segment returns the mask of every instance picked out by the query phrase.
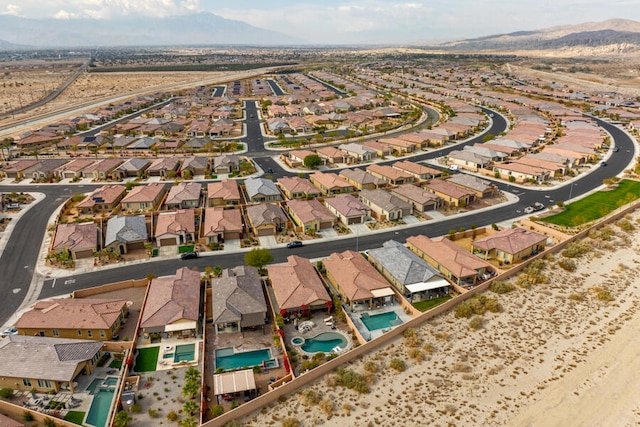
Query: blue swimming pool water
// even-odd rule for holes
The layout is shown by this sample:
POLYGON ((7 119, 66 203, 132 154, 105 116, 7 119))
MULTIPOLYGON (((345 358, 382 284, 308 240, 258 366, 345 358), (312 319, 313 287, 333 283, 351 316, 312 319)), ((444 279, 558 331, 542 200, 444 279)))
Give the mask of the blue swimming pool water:
POLYGON ((402 321, 395 312, 385 312, 387 313, 382 313, 371 315, 367 313, 363 313, 361 317, 362 321, 369 331, 377 330, 399 325, 402 321))
POLYGON ((91 394, 93 394, 98 387, 98 386, 102 384, 104 380, 104 378, 96 378, 88 385, 86 390, 91 394))
POLYGON ((348 346, 348 341, 342 334, 335 332, 325 332, 319 334, 312 338, 307 338, 301 348, 304 352, 311 353, 321 352, 330 353, 338 345, 342 351, 348 346))
POLYGON ((118 382, 118 378, 116 377, 107 377, 103 382, 104 385, 111 386, 116 386, 118 382))
POLYGON ((95 394, 85 421, 85 424, 91 425, 97 427, 105 427, 107 419, 115 391, 112 389, 100 389, 95 394))
POLYGON ((190 362, 195 360, 195 343, 188 344, 180 345, 176 346, 174 360, 175 364, 176 363, 184 361, 190 362))
POLYGON ((271 352, 268 348, 250 351, 234 353, 232 348, 224 348, 222 349, 216 350, 215 356, 216 362, 216 369, 223 368, 226 370, 231 370, 246 367, 261 366, 263 362, 272 359, 271 352))

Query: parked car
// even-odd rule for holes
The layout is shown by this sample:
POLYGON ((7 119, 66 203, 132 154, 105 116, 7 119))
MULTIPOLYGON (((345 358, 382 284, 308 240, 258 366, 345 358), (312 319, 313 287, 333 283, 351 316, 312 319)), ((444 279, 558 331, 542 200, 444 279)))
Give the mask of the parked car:
POLYGON ((607 166, 607 162, 605 161, 603 161, 599 164, 604 167, 605 166, 607 166))
POLYGON ((0 333, 0 336, 5 337, 11 335, 16 335, 18 332, 17 328, 14 326, 6 329, 0 333))
POLYGON ((524 213, 526 214, 530 214, 534 212, 534 208, 532 206, 528 206, 524 209, 524 213))
POLYGON ((10 209, 15 210, 20 209, 20 205, 17 203, 11 203, 7 205, 7 208, 10 209))
POLYGON ((619 147, 615 146, 617 147, 614 147, 612 151, 614 152, 618 152, 619 151, 619 147))
POLYGON ((540 211, 545 209, 545 205, 539 202, 535 202, 532 206, 534 211, 540 211))
POLYGON ((297 241, 296 239, 296 241, 292 241, 287 244, 287 248, 295 248, 303 246, 303 244, 301 241, 297 241))
POLYGON ((271 174, 273 173, 273 169, 272 168, 268 168, 267 171, 267 173, 271 174))
POLYGON ((181 259, 183 260, 194 259, 198 258, 199 255, 198 252, 193 251, 195 252, 188 252, 181 254, 181 259))
POLYGON ((459 166, 457 165, 451 165, 447 168, 451 171, 457 171, 459 170, 459 166))

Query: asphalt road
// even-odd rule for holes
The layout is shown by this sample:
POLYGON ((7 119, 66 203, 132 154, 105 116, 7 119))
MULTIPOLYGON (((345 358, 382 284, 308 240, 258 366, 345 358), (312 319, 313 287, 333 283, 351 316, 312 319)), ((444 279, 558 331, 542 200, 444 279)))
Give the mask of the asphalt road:
MULTIPOLYGON (((287 256, 294 253, 310 258, 319 258, 334 252, 348 249, 363 250, 380 246, 385 240, 394 239, 402 242, 411 235, 424 234, 433 237, 447 234, 449 230, 472 225, 484 226, 521 216, 525 207, 537 201, 547 205, 558 200, 568 200, 570 193, 574 198, 601 185, 603 179, 613 177, 625 169, 635 154, 633 141, 625 132, 603 121, 598 121, 611 134, 620 151, 612 154, 607 160, 608 166, 598 166, 591 172, 562 187, 553 189, 541 189, 521 188, 502 182, 498 183, 499 188, 505 191, 516 192, 519 198, 517 203, 492 209, 490 214, 483 212, 453 217, 444 221, 378 234, 344 237, 340 239, 307 245, 301 248, 272 250, 275 262, 284 262, 287 256)), ((72 194, 81 191, 86 191, 99 185, 69 187, 54 185, 25 185, 21 186, 0 186, 2 192, 22 191, 46 193, 46 198, 23 215, 16 224, 12 237, 0 259, 0 290, 5 296, 0 301, 0 324, 4 323, 21 304, 25 297, 34 274, 34 268, 48 220, 57 207, 72 194)), ((69 293, 74 290, 132 278, 142 278, 151 272, 157 276, 172 274, 181 266, 198 267, 202 272, 206 266, 229 267, 243 263, 245 254, 229 254, 219 253, 193 260, 183 261, 177 255, 175 260, 162 260, 71 276, 63 279, 47 280, 39 297, 44 298, 69 293)), ((277 163, 270 158, 259 157, 254 160, 266 171, 271 166, 274 178, 291 174, 281 169, 277 163)), ((420 160, 441 155, 454 149, 460 149, 460 145, 420 155, 411 160, 420 160)), ((247 107, 247 129, 251 129, 251 113, 260 131, 254 103, 248 102, 247 107)), ((497 134, 506 127, 506 121, 496 114, 490 132, 497 134)), ((483 137, 476 137, 466 143, 478 142, 483 137)), ((250 144, 263 144, 261 140, 254 140, 250 144)))

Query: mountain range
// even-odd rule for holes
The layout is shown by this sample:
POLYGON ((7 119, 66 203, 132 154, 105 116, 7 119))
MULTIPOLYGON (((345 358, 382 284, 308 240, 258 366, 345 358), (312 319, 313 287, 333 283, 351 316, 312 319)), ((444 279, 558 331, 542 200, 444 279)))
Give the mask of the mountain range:
MULTIPOLYGON (((7 15, 0 15, 0 49, 6 50, 13 49, 70 47, 166 46, 223 45, 287 46, 308 44, 305 40, 274 31, 257 28, 241 21, 226 19, 209 12, 160 18, 107 20, 75 19, 64 20, 54 19, 30 19, 7 15)), ((469 39, 437 43, 423 42, 410 44, 448 51, 483 51, 498 52, 537 51, 578 52, 582 55, 601 54, 640 53, 640 22, 622 19, 612 19, 606 21, 554 27, 537 30, 516 32, 469 39)), ((383 45, 384 33, 376 34, 377 44, 383 45)))

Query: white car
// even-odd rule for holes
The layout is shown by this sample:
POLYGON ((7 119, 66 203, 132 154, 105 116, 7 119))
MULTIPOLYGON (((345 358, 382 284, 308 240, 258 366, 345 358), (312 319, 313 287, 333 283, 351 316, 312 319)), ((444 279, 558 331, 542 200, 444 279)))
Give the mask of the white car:
POLYGON ((5 337, 11 335, 16 335, 18 332, 17 328, 14 326, 9 328, 8 328, 3 331, 0 334, 0 336, 5 337))
POLYGON ((532 206, 528 206, 524 209, 524 213, 526 214, 530 214, 534 212, 534 208, 532 206))
POLYGON ((457 165, 451 165, 447 168, 451 171, 457 171, 459 170, 459 166, 457 165))

